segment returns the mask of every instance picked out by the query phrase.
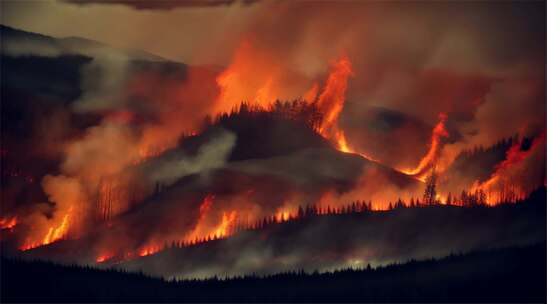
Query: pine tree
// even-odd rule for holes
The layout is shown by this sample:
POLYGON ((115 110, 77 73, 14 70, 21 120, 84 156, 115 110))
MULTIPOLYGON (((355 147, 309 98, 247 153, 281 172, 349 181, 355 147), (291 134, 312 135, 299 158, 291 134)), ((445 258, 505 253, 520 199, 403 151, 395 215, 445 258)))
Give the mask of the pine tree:
POLYGON ((423 203, 427 205, 431 205, 437 203, 436 194, 437 196, 436 187, 437 176, 436 172, 435 167, 431 170, 431 174, 427 177, 426 182, 426 186, 423 197, 423 203))

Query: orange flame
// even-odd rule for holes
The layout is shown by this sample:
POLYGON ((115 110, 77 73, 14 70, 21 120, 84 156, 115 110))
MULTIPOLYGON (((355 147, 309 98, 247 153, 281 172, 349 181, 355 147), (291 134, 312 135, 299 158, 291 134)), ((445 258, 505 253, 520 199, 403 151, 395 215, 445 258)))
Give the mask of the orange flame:
POLYGON ((46 245, 61 239, 62 238, 67 234, 69 226, 70 215, 71 211, 69 211, 63 218, 62 222, 61 223, 58 227, 54 228, 55 227, 50 227, 48 232, 46 236, 43 241, 43 245, 46 245))
POLYGON ((212 114, 214 114, 231 111, 236 105, 242 102, 254 103, 256 105, 264 107, 280 97, 277 82, 280 70, 275 59, 266 52, 259 51, 248 41, 243 41, 235 53, 233 60, 226 70, 221 73, 216 79, 218 87, 220 88, 220 93, 216 101, 215 108, 212 114))
POLYGON ((17 225, 17 217, 12 217, 10 218, 4 218, 0 219, 0 229, 11 229, 17 225))
POLYGON ((431 143, 428 151, 424 157, 420 161, 417 167, 413 169, 404 169, 400 171, 408 175, 414 176, 423 174, 425 170, 426 170, 434 164, 439 156, 440 151, 442 147, 441 139, 444 137, 448 137, 448 132, 446 131, 445 124, 447 118, 447 114, 441 113, 439 116, 439 121, 433 129, 431 139, 431 143))
POLYGON ((105 255, 100 255, 100 256, 96 258, 96 262, 98 263, 102 263, 107 261, 113 258, 115 256, 111 254, 103 254, 105 255))
POLYGON ((275 217, 277 222, 279 223, 288 221, 292 218, 293 218, 292 214, 288 211, 282 210, 277 213, 275 217))
POLYGON ((487 181, 480 183, 476 182, 472 187, 472 191, 481 190, 489 193, 489 204, 495 204, 495 202, 501 202, 506 199, 523 199, 528 193, 522 189, 523 187, 509 183, 506 176, 509 170, 523 162, 545 139, 545 133, 543 132, 534 139, 529 149, 525 150, 526 151, 521 150, 521 143, 519 140, 509 148, 506 153, 506 159, 499 163, 496 167, 494 172, 487 181))
POLYGON ((150 246, 142 248, 139 252, 139 256, 142 256, 140 257, 151 255, 155 253, 160 251, 161 250, 160 246, 150 246))
MULTIPOLYGON (((338 123, 338 119, 340 114, 343 109, 345 102, 345 95, 347 88, 347 84, 349 77, 354 75, 349 57, 344 56, 339 59, 332 65, 332 69, 327 79, 325 87, 317 99, 318 108, 324 113, 322 124, 317 131, 319 134, 335 143, 337 149, 342 152, 357 154, 371 161, 377 161, 370 156, 361 152, 356 152, 348 143, 344 131, 339 128, 338 123)), ((317 93, 317 86, 313 86, 305 95, 305 100, 312 100, 317 93)))
POLYGON ((338 118, 343 108, 345 101, 345 94, 347 87, 348 78, 353 75, 351 64, 350 60, 346 57, 342 57, 333 64, 331 72, 327 80, 325 87, 319 97, 318 96, 317 104, 319 108, 325 115, 322 124, 319 128, 318 132, 326 138, 333 139, 338 131, 338 118))
POLYGON ((233 231, 234 226, 237 218, 237 212, 235 211, 228 212, 230 213, 223 212, 222 220, 220 224, 215 230, 213 234, 214 237, 219 238, 223 238, 230 235, 233 231))
POLYGON ((72 210, 72 206, 64 216, 61 222, 58 226, 54 227, 49 227, 48 231, 44 238, 40 242, 29 243, 21 247, 20 250, 24 251, 27 250, 42 246, 47 245, 60 240, 64 238, 68 234, 72 210))

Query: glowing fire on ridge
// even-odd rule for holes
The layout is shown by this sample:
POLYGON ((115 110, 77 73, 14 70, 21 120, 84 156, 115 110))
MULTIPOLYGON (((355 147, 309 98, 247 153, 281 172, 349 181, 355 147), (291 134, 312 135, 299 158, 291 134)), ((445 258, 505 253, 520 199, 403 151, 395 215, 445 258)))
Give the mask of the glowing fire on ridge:
POLYGON ((50 244, 59 240, 63 239, 67 234, 69 229, 71 213, 72 213, 72 206, 64 216, 60 224, 56 227, 49 227, 47 234, 45 236, 41 242, 37 242, 24 245, 20 249, 23 251, 50 244))
POLYGON ((104 255, 100 255, 100 256, 96 258, 96 262, 98 263, 102 263, 107 261, 113 258, 114 256, 115 255, 106 254, 104 255))
POLYGON ((4 218, 0 219, 0 229, 10 229, 14 228, 17 224, 17 217, 13 217, 9 218, 4 218))
POLYGON ((325 87, 319 96, 317 102, 318 107, 324 114, 323 120, 318 132, 326 138, 333 138, 338 131, 338 118, 344 106, 345 100, 345 93, 347 89, 347 82, 349 77, 353 75, 351 64, 350 60, 346 57, 342 57, 333 64, 331 73, 328 77, 325 87))
POLYGON ((230 212, 223 212, 222 219, 221 223, 220 224, 216 229, 213 234, 214 237, 219 238, 223 238, 230 235, 232 233, 237 217, 237 213, 236 211, 232 211, 230 212))
POLYGON ((528 194, 525 190, 509 181, 510 178, 506 176, 508 171, 520 164, 535 151, 545 139, 545 132, 542 132, 541 134, 534 138, 530 147, 526 150, 521 150, 521 141, 516 142, 507 150, 505 160, 498 164, 489 179, 482 183, 475 182, 471 190, 474 191, 480 190, 489 193, 489 204, 495 204, 495 202, 503 201, 507 199, 513 200, 516 199, 523 199, 528 194))
POLYGON ((447 118, 447 114, 441 113, 439 116, 439 121, 433 129, 431 137, 431 143, 428 151, 425 156, 421 159, 419 163, 415 168, 411 169, 404 169, 400 171, 408 175, 414 176, 423 174, 424 172, 436 162, 442 147, 441 139, 448 136, 448 132, 446 131, 445 124, 447 118))
POLYGON ((139 252, 139 256, 142 256, 140 257, 151 255, 155 253, 160 251, 161 249, 161 247, 159 246, 149 246, 142 248, 139 252))

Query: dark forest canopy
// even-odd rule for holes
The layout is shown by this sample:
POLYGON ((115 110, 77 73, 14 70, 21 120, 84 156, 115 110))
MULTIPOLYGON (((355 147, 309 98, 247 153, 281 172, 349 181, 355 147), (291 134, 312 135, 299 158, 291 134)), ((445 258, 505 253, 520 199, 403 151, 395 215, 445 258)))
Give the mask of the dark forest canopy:
POLYGON ((454 254, 444 258, 415 261, 373 268, 368 265, 361 269, 344 269, 325 273, 294 271, 262 277, 251 275, 239 277, 198 280, 166 281, 139 274, 113 270, 102 270, 78 266, 65 266, 39 261, 29 262, 2 258, 2 302, 196 302, 290 302, 294 301, 331 302, 431 302, 545 302, 545 261, 544 257, 545 247, 544 243, 523 247, 516 247, 461 254, 454 254))

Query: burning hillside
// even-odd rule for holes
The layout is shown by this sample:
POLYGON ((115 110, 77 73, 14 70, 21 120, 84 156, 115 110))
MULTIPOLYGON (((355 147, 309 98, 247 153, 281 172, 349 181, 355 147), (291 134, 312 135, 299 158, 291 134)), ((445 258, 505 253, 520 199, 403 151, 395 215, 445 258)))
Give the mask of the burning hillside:
MULTIPOLYGON (((545 185, 545 118, 537 114, 544 109, 544 71, 538 71, 536 51, 509 66, 496 61, 513 57, 506 54, 463 56, 461 66, 450 61, 454 53, 445 50, 463 38, 478 42, 483 35, 447 32, 452 41, 412 18, 401 18, 390 6, 368 7, 366 15, 376 22, 353 21, 358 4, 334 4, 332 17, 320 4, 259 4, 246 30, 211 41, 207 52, 196 52, 187 65, 141 51, 119 49, 79 38, 55 38, 2 27, 5 43, 2 49, 2 116, 0 241, 5 254, 106 267, 114 265, 129 270, 145 269, 148 273, 168 277, 197 277, 258 271, 352 267, 367 259, 378 264, 478 248, 481 240, 494 247, 538 241, 542 235, 535 231, 542 221, 522 203, 545 185), (398 45, 410 35, 375 15, 412 23, 411 28, 435 40, 398 45), (221 64, 201 64, 216 44, 224 46, 217 51, 230 58, 221 64), (447 242, 442 239, 471 234, 480 229, 481 237, 447 242), (518 220, 518 231, 505 227, 512 211, 518 220), (432 228, 441 223, 451 223, 442 234, 432 228), (301 257, 323 253, 309 264, 301 257), (197 255, 210 256, 210 260, 198 260, 197 255), (329 46, 331 39, 339 42, 336 47, 329 46), (323 29, 328 35, 310 33, 323 29), (474 223, 482 219, 490 225, 474 223), (425 48, 409 49, 410 44, 425 48)), ((476 48, 496 52, 497 41, 488 41, 491 45, 476 48)), ((428 12, 423 17, 430 21, 439 18, 428 12)), ((119 10, 128 9, 131 3, 121 3, 119 10)))

